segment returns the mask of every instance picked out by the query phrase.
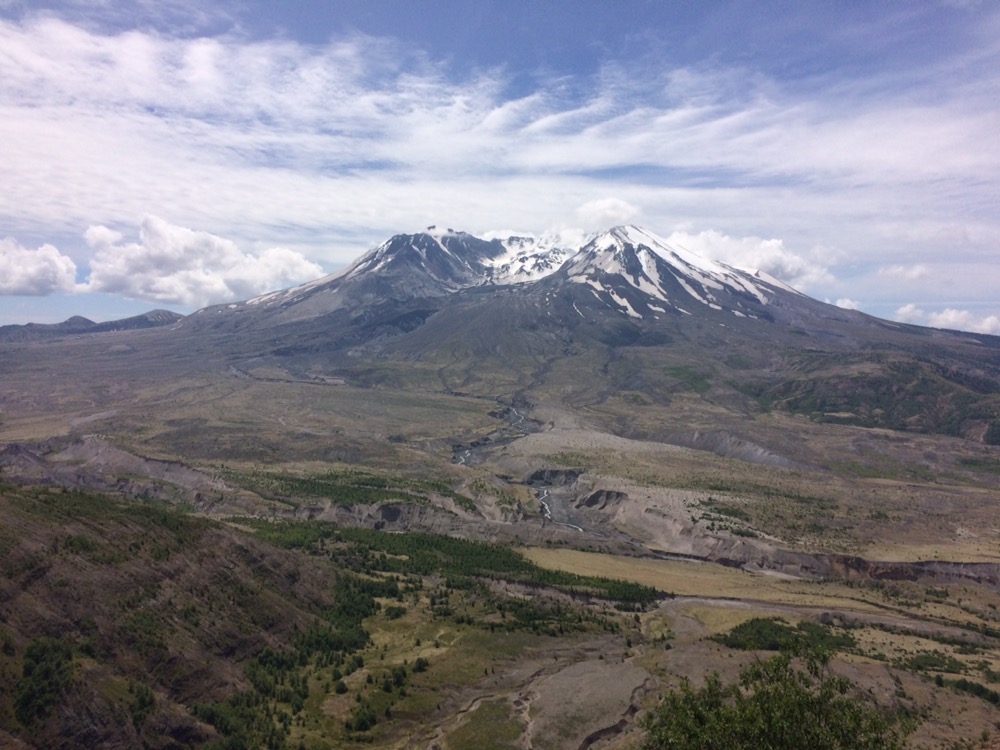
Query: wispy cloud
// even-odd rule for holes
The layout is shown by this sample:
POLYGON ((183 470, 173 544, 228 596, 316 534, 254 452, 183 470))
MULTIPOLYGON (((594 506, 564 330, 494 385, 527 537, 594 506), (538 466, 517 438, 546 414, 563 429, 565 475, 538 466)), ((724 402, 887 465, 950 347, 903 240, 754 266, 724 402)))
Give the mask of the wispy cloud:
POLYGON ((583 228, 591 230, 600 230, 615 226, 633 222, 641 212, 640 208, 618 198, 603 198, 591 200, 576 209, 576 216, 583 228))
MULTIPOLYGON (((0 141, 6 145, 0 179, 0 222, 19 242, 41 245, 51 233, 74 237, 95 223, 125 233, 148 213, 225 237, 258 258, 277 244, 326 265, 345 262, 390 234, 439 222, 476 232, 512 225, 540 232, 556 227, 639 220, 664 235, 678 230, 692 249, 735 264, 757 266, 792 284, 818 292, 876 261, 886 278, 915 282, 945 249, 951 260, 980 260, 1000 244, 994 189, 1000 181, 1000 107, 1000 43, 984 32, 982 43, 931 68, 851 79, 825 75, 785 84, 754 69, 706 63, 670 66, 608 61, 594 77, 538 76, 535 89, 514 94, 502 69, 460 73, 425 52, 388 40, 359 35, 312 46, 287 39, 252 40, 234 32, 207 34, 226 12, 218 9, 194 22, 201 34, 135 30, 109 31, 47 15, 26 15, 23 21, 0 21, 0 141)), ((128 281, 107 248, 147 244, 94 244, 89 286, 168 299, 205 299, 211 285, 177 272, 161 285, 128 281)), ((855 299, 857 292, 837 290, 826 296, 855 299)), ((255 284, 229 279, 229 291, 255 284)))
POLYGON ((878 273, 883 276, 898 280, 907 281, 914 281, 925 278, 929 275, 929 271, 926 265, 922 264, 909 265, 911 266, 899 265, 895 265, 884 267, 879 269, 878 273))

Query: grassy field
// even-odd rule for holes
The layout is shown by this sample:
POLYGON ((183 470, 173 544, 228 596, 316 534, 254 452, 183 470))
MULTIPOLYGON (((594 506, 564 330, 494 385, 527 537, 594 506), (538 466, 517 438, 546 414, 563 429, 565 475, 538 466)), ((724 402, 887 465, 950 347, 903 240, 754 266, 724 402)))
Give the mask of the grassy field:
POLYGON ((528 548, 522 552, 539 566, 589 575, 599 575, 637 582, 677 596, 756 601, 777 604, 789 604, 820 607, 844 607, 867 611, 878 611, 877 605, 862 600, 855 590, 838 583, 819 583, 783 579, 775 576, 748 572, 711 563, 658 560, 647 558, 634 558, 566 549, 528 548))

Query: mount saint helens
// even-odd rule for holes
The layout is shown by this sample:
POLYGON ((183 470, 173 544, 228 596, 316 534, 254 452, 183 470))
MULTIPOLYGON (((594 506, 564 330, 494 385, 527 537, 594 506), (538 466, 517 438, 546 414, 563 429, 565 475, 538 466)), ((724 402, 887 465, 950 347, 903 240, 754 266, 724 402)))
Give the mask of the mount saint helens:
MULTIPOLYGON (((738 269, 672 246, 648 231, 628 225, 595 236, 580 248, 562 248, 550 241, 516 237, 487 241, 449 230, 395 236, 340 273, 285 291, 234 304, 206 308, 185 319, 170 335, 212 338, 218 348, 234 357, 263 358, 302 375, 310 372, 394 384, 536 402, 547 388, 560 390, 563 402, 578 406, 626 392, 652 403, 667 404, 673 394, 694 384, 703 400, 748 415, 764 410, 779 410, 847 424, 957 435, 981 442, 1000 443, 1000 338, 893 323, 813 300, 763 272, 738 269)), ((618 426, 617 433, 663 438, 618 426)))

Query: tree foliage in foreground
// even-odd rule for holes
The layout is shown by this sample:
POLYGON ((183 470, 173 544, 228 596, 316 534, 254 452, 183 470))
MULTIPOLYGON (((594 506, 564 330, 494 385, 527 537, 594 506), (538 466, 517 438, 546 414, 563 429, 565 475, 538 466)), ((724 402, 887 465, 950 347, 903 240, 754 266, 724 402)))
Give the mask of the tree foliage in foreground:
POLYGON ((852 694, 850 681, 828 672, 826 657, 814 654, 806 657, 804 669, 794 665, 790 654, 784 653, 765 661, 756 662, 742 671, 738 683, 724 685, 717 674, 710 675, 704 688, 696 690, 686 681, 676 690, 665 696, 658 707, 643 720, 648 735, 643 746, 644 750, 823 750, 892 750, 903 747, 900 724, 889 718, 874 704, 852 694))

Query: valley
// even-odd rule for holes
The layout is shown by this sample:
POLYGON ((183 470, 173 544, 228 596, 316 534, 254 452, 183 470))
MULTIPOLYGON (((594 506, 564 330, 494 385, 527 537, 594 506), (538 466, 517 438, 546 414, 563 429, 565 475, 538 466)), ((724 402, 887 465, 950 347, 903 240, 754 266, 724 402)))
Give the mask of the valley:
POLYGON ((149 328, 0 341, 0 470, 5 568, 0 633, 5 643, 0 738, 13 747, 40 747, 71 735, 89 707, 92 733, 109 747, 228 747, 252 737, 261 747, 639 748, 644 717, 683 677, 700 686, 711 671, 731 680, 770 648, 741 639, 741 627, 836 644, 831 669, 908 724, 908 747, 969 747, 996 741, 1000 677, 1000 450, 990 438, 1000 421, 1000 340, 900 326, 810 300, 777 284, 680 254, 675 261, 646 234, 624 230, 599 240, 535 281, 477 283, 478 266, 459 251, 505 256, 460 234, 395 238, 336 278, 149 328), (60 657, 69 684, 34 715, 18 709, 28 648, 62 638, 72 649, 60 657))

